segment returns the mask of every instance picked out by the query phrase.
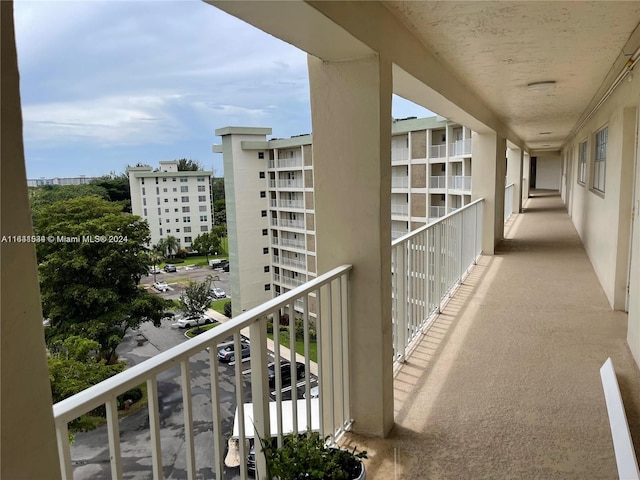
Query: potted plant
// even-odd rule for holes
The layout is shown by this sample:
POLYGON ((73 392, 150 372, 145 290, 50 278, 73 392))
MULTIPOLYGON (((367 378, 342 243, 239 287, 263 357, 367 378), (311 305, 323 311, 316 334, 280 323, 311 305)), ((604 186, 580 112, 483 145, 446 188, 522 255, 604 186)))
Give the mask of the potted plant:
POLYGON ((329 446, 328 441, 330 437, 322 438, 315 432, 308 431, 304 433, 286 435, 283 439, 282 447, 278 448, 276 442, 266 442, 260 439, 266 460, 268 479, 289 480, 365 480, 365 468, 362 459, 367 457, 367 451, 356 453, 355 448, 351 451, 329 446))

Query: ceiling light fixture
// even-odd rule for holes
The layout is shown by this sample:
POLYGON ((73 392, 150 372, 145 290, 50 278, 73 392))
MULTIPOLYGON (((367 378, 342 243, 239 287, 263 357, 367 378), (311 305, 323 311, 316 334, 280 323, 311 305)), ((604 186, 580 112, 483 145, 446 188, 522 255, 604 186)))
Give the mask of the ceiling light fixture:
POLYGON ((549 147, 552 145, 548 144, 543 144, 542 147, 549 147))
POLYGON ((556 85, 556 81, 550 80, 548 81, 544 81, 534 82, 527 84, 527 87, 529 91, 544 91, 553 89, 556 85))
POLYGON ((553 132, 540 132, 539 135, 549 135, 553 132))

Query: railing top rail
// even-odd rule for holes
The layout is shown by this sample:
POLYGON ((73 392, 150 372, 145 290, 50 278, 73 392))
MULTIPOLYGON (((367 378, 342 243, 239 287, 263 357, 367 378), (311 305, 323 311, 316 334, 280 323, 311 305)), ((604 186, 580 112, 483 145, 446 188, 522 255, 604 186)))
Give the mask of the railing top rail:
POLYGON ((514 183, 511 183, 505 186, 505 190, 506 189, 515 185, 515 181, 514 183))
POLYGON ((153 375, 166 370, 202 351, 208 346, 215 345, 221 340, 249 326, 269 314, 293 302, 293 300, 309 293, 339 277, 352 269, 352 265, 347 264, 336 268, 302 285, 237 316, 233 319, 188 341, 176 346, 95 385, 53 405, 53 412, 56 423, 66 423, 91 410, 104 404, 106 400, 113 398, 138 385, 153 375))
POLYGON ((413 236, 425 231, 432 226, 445 220, 455 215, 457 215, 468 209, 476 204, 484 202, 484 198, 480 198, 467 205, 452 212, 409 233, 392 241, 392 248, 405 242, 413 236))

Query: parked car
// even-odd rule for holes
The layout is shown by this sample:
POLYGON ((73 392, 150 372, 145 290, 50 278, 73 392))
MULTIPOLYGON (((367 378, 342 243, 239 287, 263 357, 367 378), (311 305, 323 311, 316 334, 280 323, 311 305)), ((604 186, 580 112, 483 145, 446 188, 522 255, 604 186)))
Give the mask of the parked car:
POLYGON ((225 272, 229 272, 230 270, 229 262, 227 262, 223 267, 223 271, 225 272))
POLYGON ((164 268, 165 272, 176 272, 177 270, 175 265, 171 264, 166 264, 164 268))
MULTIPOLYGON (((310 398, 319 398, 319 386, 315 385, 317 386, 312 387, 309 392, 310 394, 310 398)), ((303 395, 303 398, 306 398, 306 391, 303 395)))
POLYGON ((227 296, 225 291, 219 288, 211 288, 209 294, 215 299, 222 299, 227 298, 227 296))
POLYGON ((149 271, 150 274, 156 274, 161 273, 161 272, 160 268, 156 266, 152 266, 149 271))
MULTIPOLYGON (((218 355, 219 361, 228 363, 234 361, 235 357, 234 344, 230 344, 219 350, 218 355)), ((246 343, 241 343, 241 358, 246 358, 250 356, 250 345, 246 343)))
MULTIPOLYGON (((289 361, 284 361, 280 363, 281 377, 281 381, 283 385, 291 382, 291 365, 289 361)), ((275 363, 270 363, 267 368, 269 384, 271 387, 275 387, 276 382, 275 367, 275 363)), ((297 379, 301 379, 305 377, 305 364, 298 362, 296 364, 296 371, 297 379)))
POLYGON ((184 317, 177 320, 177 326, 180 328, 188 328, 195 327, 199 325, 204 325, 209 324, 214 322, 209 316, 203 315, 199 317, 184 317), (199 318, 199 323, 198 321, 199 318))
POLYGON ((157 282, 153 284, 153 286, 154 288, 159 291, 164 292, 168 291, 170 287, 168 285, 166 282, 157 282))

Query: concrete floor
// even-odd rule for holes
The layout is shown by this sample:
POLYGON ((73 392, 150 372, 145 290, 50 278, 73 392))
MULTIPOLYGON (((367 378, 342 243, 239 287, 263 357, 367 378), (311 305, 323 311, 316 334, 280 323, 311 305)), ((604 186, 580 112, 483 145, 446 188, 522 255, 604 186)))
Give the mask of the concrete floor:
POLYGON ((640 458, 640 375, 626 344, 626 313, 611 310, 583 247, 557 192, 537 192, 525 204, 525 213, 512 216, 506 224, 505 238, 494 256, 483 256, 428 334, 424 336, 395 379, 396 426, 385 440, 349 434, 343 444, 368 450, 367 479, 609 479, 618 478, 599 369, 608 357, 612 357, 620 383, 637 454, 640 458))

